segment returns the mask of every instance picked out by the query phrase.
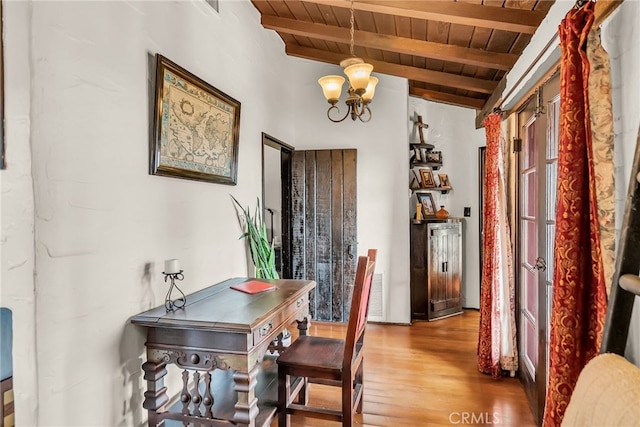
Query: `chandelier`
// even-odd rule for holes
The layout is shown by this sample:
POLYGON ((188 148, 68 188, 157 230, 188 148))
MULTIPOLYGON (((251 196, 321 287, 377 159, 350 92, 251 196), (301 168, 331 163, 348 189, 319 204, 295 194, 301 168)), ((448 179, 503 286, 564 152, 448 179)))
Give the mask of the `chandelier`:
POLYGON ((349 80, 348 96, 345 102, 348 108, 347 112, 342 118, 336 119, 332 118, 332 111, 335 110, 339 115, 339 109, 336 105, 342 92, 342 86, 345 81, 344 77, 337 75, 330 75, 321 77, 318 81, 322 88, 324 96, 331 105, 327 112, 327 116, 331 121, 336 123, 341 122, 350 116, 355 122, 356 118, 363 122, 368 122, 372 116, 369 105, 374 95, 378 79, 370 75, 373 69, 372 65, 364 62, 364 60, 355 56, 354 51, 354 15, 353 0, 351 0, 350 15, 350 51, 351 57, 340 62, 340 66, 342 67, 349 80))

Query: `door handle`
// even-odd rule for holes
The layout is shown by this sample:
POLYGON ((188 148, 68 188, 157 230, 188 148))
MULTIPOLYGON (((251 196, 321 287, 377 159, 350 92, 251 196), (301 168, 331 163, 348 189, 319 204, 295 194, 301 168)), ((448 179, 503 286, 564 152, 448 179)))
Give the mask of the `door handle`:
POLYGON ((442 262, 442 271, 443 273, 448 271, 448 261, 446 262, 442 262))
POLYGON ((541 257, 537 257, 536 262, 534 268, 542 272, 546 271, 546 263, 545 259, 541 257))
POLYGON ((353 250, 353 246, 352 244, 348 244, 347 247, 347 257, 349 260, 353 260, 354 259, 353 250))

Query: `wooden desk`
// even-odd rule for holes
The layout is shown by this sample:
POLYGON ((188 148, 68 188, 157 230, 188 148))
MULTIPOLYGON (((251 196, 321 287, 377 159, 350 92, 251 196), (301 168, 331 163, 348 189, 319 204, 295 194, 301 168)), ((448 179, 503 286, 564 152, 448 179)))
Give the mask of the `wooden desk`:
POLYGON ((187 307, 169 313, 161 306, 134 316, 130 322, 147 328, 147 360, 142 366, 147 384, 143 406, 149 413, 148 426, 163 426, 165 420, 184 421, 199 425, 229 425, 229 419, 241 426, 268 426, 276 411, 276 396, 265 397, 269 382, 274 383, 273 378, 267 380, 275 367, 273 361, 263 361, 267 349, 282 330, 296 320, 301 334, 306 335, 309 316, 309 292, 317 285, 312 281, 286 280, 273 280, 277 289, 251 295, 228 288, 234 284, 242 283, 247 278, 236 278, 214 285, 187 296, 187 307), (182 386, 177 403, 168 407, 170 396, 164 382, 169 363, 182 369, 182 386))

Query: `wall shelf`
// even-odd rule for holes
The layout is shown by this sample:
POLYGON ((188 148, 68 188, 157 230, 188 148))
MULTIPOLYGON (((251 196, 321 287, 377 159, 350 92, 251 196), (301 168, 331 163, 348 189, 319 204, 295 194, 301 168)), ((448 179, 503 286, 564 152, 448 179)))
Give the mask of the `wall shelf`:
POLYGON ((450 190, 451 192, 452 188, 431 187, 430 187, 422 187, 418 188, 415 188, 411 189, 413 193, 419 192, 430 191, 438 191, 442 193, 443 194, 447 194, 450 190))
POLYGON ((412 157, 410 162, 410 166, 411 168, 418 167, 428 167, 434 170, 439 170, 441 166, 442 168, 443 163, 423 162, 414 162, 412 157))

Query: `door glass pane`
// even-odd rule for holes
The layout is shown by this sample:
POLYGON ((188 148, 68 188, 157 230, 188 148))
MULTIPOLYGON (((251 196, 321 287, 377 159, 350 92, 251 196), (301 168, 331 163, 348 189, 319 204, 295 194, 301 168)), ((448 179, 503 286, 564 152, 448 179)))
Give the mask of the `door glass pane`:
POLYGON ((553 281, 554 257, 555 223, 545 225, 547 229, 546 234, 547 237, 546 242, 546 262, 547 266, 546 273, 546 281, 551 284, 553 281))
POLYGON ((522 169, 524 170, 529 168, 535 165, 537 153, 536 145, 535 140, 535 119, 528 123, 525 127, 525 137, 523 141, 522 154, 522 169))
POLYGON ((549 160, 546 166, 546 181, 547 185, 546 198, 546 221, 555 221, 556 212, 557 178, 557 160, 549 160))
POLYGON ((524 325, 523 332, 524 337, 522 337, 525 344, 524 355, 523 353, 525 365, 532 379, 536 377, 536 368, 538 361, 538 329, 535 323, 525 316, 523 319, 524 320, 523 325, 524 325))
POLYGON ((524 216, 535 218, 536 217, 537 203, 537 174, 535 169, 528 172, 524 173, 522 177, 523 183, 522 188, 523 190, 523 194, 522 198, 523 202, 522 211, 524 216))
POLYGON ((535 317, 537 313, 538 291, 537 293, 538 286, 536 286, 538 280, 536 270, 532 271, 524 266, 522 269, 522 277, 525 278, 527 285, 524 291, 524 306, 528 313, 535 317))
POLYGON ((553 100, 548 103, 547 110, 547 146, 546 153, 547 151, 546 159, 556 159, 558 156, 559 128, 560 112, 560 99, 558 94, 553 100))
POLYGON ((538 230, 536 220, 523 220, 523 235, 522 246, 524 251, 523 258, 524 262, 530 266, 535 265, 536 259, 538 255, 537 242, 537 234, 538 230))

